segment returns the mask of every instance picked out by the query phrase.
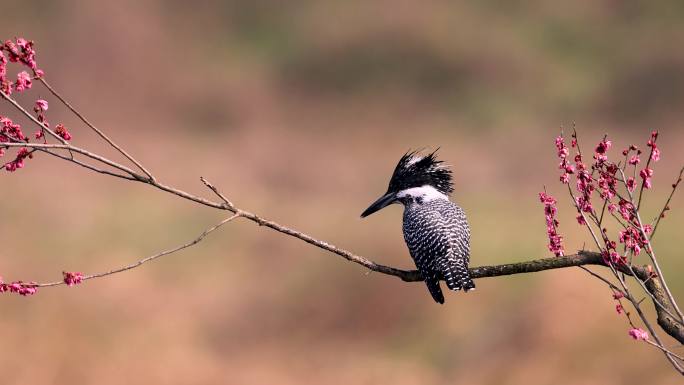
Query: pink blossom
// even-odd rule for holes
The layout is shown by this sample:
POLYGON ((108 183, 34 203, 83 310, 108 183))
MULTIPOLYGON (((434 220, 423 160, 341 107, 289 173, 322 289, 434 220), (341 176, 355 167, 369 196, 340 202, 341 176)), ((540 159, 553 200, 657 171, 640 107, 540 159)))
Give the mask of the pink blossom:
POLYGON ((628 333, 633 339, 638 340, 648 340, 649 338, 648 333, 642 329, 640 328, 631 328, 628 333))
POLYGON ((615 306, 617 314, 621 314, 625 311, 624 310, 623 306, 619 303, 615 306))
POLYGON ((658 131, 654 131, 651 133, 651 137, 647 143, 647 146, 652 148, 651 155, 652 156, 650 156, 652 160, 657 162, 660 158, 660 151, 657 147, 656 143, 658 135, 658 131))
POLYGON ((15 160, 10 162, 5 165, 5 169, 9 172, 13 172, 24 167, 24 158, 32 158, 32 155, 27 148, 22 147, 18 152, 15 160))
POLYGON ((0 280, 0 293, 9 292, 18 294, 24 296, 34 295, 37 291, 37 287, 36 283, 25 283, 21 281, 17 281, 6 284, 0 280))
POLYGON ((599 177, 598 184, 599 188, 601 188, 600 196, 605 200, 609 200, 616 195, 616 181, 615 177, 611 174, 613 166, 609 165, 607 168, 609 172, 601 172, 601 176, 599 177))
POLYGON ((7 117, 0 116, 0 142, 13 142, 22 141, 26 138, 23 133, 19 124, 15 124, 12 120, 7 117))
POLYGON ((16 44, 8 40, 4 43, 4 48, 8 53, 10 62, 20 62, 35 71, 37 67, 35 56, 36 53, 33 47, 33 41, 30 41, 23 38, 16 38, 16 44))
MULTIPOLYGON (((639 255, 641 248, 648 246, 648 240, 644 238, 640 232, 634 227, 630 227, 619 232, 619 241, 625 245, 626 249, 630 250, 634 255, 639 255)), ((644 233, 648 234, 651 230, 649 224, 649 229, 647 233, 644 227, 644 233)))
POLYGON ((633 192, 636 186, 636 185, 635 181, 633 177, 629 177, 626 182, 626 186, 629 191, 632 192, 633 192))
POLYGON ((36 294, 37 290, 37 287, 32 285, 23 285, 19 291, 17 293, 23 296, 27 296, 36 294))
POLYGON ((72 139, 71 135, 63 124, 57 124, 55 127, 55 133, 67 141, 72 139))
POLYGON ((610 148, 612 146, 612 142, 609 140, 604 139, 600 142, 599 143, 594 151, 598 154, 605 154, 610 148))
POLYGON ((618 202, 620 214, 624 220, 631 221, 634 217, 634 206, 630 203, 623 199, 620 199, 620 200, 619 204, 618 202))
POLYGON ((549 239, 548 249, 557 256, 563 256, 564 252, 562 244, 563 237, 557 232, 558 221, 555 218, 556 211, 556 199, 542 191, 539 195, 540 200, 544 205, 544 209, 547 228, 547 232, 549 239))
POLYGON ((622 292, 616 291, 613 294, 613 299, 616 300, 620 299, 624 297, 624 294, 622 292))
POLYGON ((23 49, 27 49, 26 48, 28 44, 28 42, 26 39, 22 38, 17 38, 16 40, 16 44, 23 49))
POLYGON ((640 171, 640 175, 643 180, 644 188, 649 189, 650 189, 652 185, 651 182, 651 178, 653 174, 653 170, 649 168, 646 168, 640 171))
POLYGON ((36 112, 45 111, 49 110, 48 109, 48 102, 42 99, 38 99, 35 104, 36 104, 35 108, 36 112))
POLYGON ((560 179, 561 183, 566 184, 570 183, 570 174, 569 176, 567 172, 563 172, 565 173, 561 174, 560 179))
POLYGON ((603 257, 603 262, 607 265, 622 265, 627 263, 627 260, 625 256, 623 256, 619 255, 616 251, 609 251, 605 250, 601 252, 602 259, 603 257))
POLYGON ((32 81, 30 76, 26 71, 22 71, 17 75, 17 79, 15 83, 15 89, 17 92, 21 92, 27 89, 30 89, 32 85, 32 81))
POLYGON ((540 202, 544 204, 545 205, 554 205, 557 203, 555 199, 551 196, 547 194, 544 192, 540 192, 539 194, 540 202))
POLYGON ((654 147, 651 154, 651 159, 656 162, 660 160, 660 150, 656 147, 654 147))
POLYGON ((70 286, 70 287, 81 283, 83 279, 83 274, 79 272, 63 272, 64 282, 66 285, 70 286))
POLYGON ((587 223, 583 215, 582 216, 581 214, 576 217, 577 221, 580 225, 586 225, 587 223))
POLYGON ((569 182, 569 174, 567 173, 563 173, 560 177, 560 179, 561 183, 566 184, 570 183, 569 182))
POLYGON ((607 208, 610 213, 615 213, 615 212, 617 209, 617 205, 613 203, 612 203, 610 204, 609 204, 607 208))
POLYGON ((563 135, 559 136, 555 139, 555 144, 558 151, 558 157, 562 159, 565 159, 569 153, 569 151, 565 145, 563 135))
POLYGON ((4 80, 6 76, 6 68, 7 60, 0 46, 0 80, 4 80))
POLYGON ((576 197, 576 205, 578 209, 584 212, 591 213, 593 210, 593 206, 591 202, 584 197, 586 196, 578 196, 580 197, 576 197))
POLYGON ((4 47, 8 54, 9 60, 11 62, 18 62, 20 59, 20 54, 17 48, 16 44, 9 40, 5 41, 4 47))
POLYGON ((631 165, 638 165, 636 164, 640 163, 640 159, 637 155, 633 155, 629 160, 628 164, 629 163, 631 165))

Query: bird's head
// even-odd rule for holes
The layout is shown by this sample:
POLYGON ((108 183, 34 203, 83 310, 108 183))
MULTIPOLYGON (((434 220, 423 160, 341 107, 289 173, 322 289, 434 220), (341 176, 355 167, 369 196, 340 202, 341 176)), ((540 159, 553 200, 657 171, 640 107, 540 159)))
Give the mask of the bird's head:
POLYGON ((453 185, 451 171, 443 162, 436 159, 436 150, 424 156, 416 151, 407 152, 399 161, 390 180, 387 192, 376 201, 361 214, 362 218, 367 216, 393 203, 401 202, 405 205, 414 202, 420 203, 436 199, 448 199, 448 195, 453 191, 453 185))

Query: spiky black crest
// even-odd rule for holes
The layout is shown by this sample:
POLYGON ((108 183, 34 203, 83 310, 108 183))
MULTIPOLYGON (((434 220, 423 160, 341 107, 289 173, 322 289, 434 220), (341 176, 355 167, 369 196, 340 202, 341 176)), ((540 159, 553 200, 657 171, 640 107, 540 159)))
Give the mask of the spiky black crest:
POLYGON ((397 192, 405 189, 429 185, 446 195, 450 194, 453 190, 453 185, 451 171, 442 161, 436 159, 436 155, 437 149, 428 155, 422 155, 417 151, 409 151, 400 159, 395 169, 389 184, 388 192, 397 192))

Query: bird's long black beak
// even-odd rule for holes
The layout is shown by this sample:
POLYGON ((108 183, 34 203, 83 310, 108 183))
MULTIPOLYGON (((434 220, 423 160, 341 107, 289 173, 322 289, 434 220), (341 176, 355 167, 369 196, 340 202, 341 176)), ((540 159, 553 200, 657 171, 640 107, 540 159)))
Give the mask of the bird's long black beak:
POLYGON ((387 193, 381 197, 372 204, 361 214, 361 219, 391 204, 396 201, 396 193, 387 193))

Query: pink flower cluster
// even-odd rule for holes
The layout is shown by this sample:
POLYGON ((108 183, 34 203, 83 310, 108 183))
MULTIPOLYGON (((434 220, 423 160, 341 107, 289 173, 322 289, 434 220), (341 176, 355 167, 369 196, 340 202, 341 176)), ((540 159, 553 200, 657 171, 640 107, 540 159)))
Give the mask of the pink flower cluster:
POLYGON ((651 134, 651 139, 647 142, 647 146, 651 148, 651 152, 650 159, 656 162, 660 160, 660 151, 656 143, 658 135, 658 131, 653 131, 651 134))
MULTIPOLYGON (((36 54, 33 42, 22 38, 16 38, 15 41, 8 40, 0 44, 0 90, 8 96, 15 92, 21 92, 31 88, 34 79, 42 77, 45 73, 37 67, 36 54), (32 75, 25 70, 18 72, 15 82, 8 78, 8 63, 17 63, 29 70, 32 75)), ((1 143, 27 143, 31 140, 25 136, 19 124, 13 123, 11 118, 0 116, 0 157, 4 156, 8 146, 3 147, 1 143)), ((45 129, 51 128, 44 115, 48 109, 48 101, 39 98, 35 103, 34 110, 37 115, 37 119, 42 125, 34 135, 35 139, 42 139, 46 144, 45 129)), ((6 171, 13 172, 24 167, 26 158, 32 158, 33 151, 24 147, 17 149, 17 155, 13 160, 0 164, 0 168, 4 168, 6 171)), ((72 136, 68 129, 61 123, 54 127, 54 134, 67 141, 71 140, 72 136)))
POLYGON ((16 158, 12 161, 8 162, 5 166, 5 169, 10 172, 13 172, 24 167, 24 159, 28 158, 32 158, 32 155, 27 148, 21 148, 18 152, 16 158))
POLYGON ((4 283, 0 276, 0 293, 10 292, 11 293, 15 293, 23 296, 27 296, 36 294, 37 290, 36 282, 27 283, 20 281, 16 281, 9 283, 4 283))
MULTIPOLYGON (((569 155, 569 150, 565 144, 563 136, 556 137, 557 154, 561 161, 558 168, 562 170, 560 181, 565 184, 569 184, 569 174, 573 174, 575 171, 575 167, 568 162, 567 158, 569 155)), ((572 144, 573 148, 577 143, 573 140, 572 144)))
MULTIPOLYGON (((645 239, 640 231, 633 227, 629 227, 619 232, 619 241, 625 245, 625 247, 633 253, 633 255, 638 255, 642 248, 648 247, 649 241, 645 239)), ((644 230, 644 234, 649 235, 652 231, 652 226, 649 224, 645 224, 643 230, 644 230)))
POLYGON ((647 332, 640 328, 633 328, 629 330, 628 334, 635 340, 648 340, 649 336, 647 332))
POLYGON ((6 117, 0 115, 0 143, 6 143, 21 142, 27 140, 21 129, 20 125, 13 122, 10 118, 6 117))
POLYGON ((70 287, 78 284, 82 283, 83 278, 83 274, 79 272, 63 272, 63 280, 66 285, 70 287))
POLYGON ((11 81, 7 76, 7 62, 19 63, 30 69, 33 74, 39 77, 43 76, 43 71, 37 68, 34 45, 33 41, 29 41, 23 38, 16 38, 15 42, 8 40, 0 45, 0 90, 9 96, 13 91, 20 92, 31 88, 32 84, 32 76, 26 71, 18 72, 16 81, 11 81))
MULTIPOLYGON (((15 123, 10 119, 6 117, 0 116, 0 157, 4 156, 4 150, 2 147, 2 143, 10 143, 25 142, 26 138, 21 129, 20 125, 15 123)), ((21 147, 18 152, 15 159, 5 164, 4 167, 7 171, 12 172, 24 167, 24 160, 27 158, 32 158, 31 152, 26 148, 21 147)))
POLYGON ((66 127, 62 124, 58 124, 55 126, 55 130, 54 132, 62 138, 67 141, 71 140, 72 138, 71 134, 68 131, 66 127))
MULTIPOLYGON (((652 161, 656 162, 660 160, 661 152, 657 145, 658 131, 652 131, 650 138, 647 143, 647 146, 651 148, 651 152, 646 167, 639 171, 639 175, 642 180, 643 189, 649 189, 652 187, 652 183, 651 179, 653 175, 653 169, 649 168, 650 162, 652 161)), ((632 152, 636 153, 630 157, 627 163, 635 167, 640 163, 640 156, 642 152, 635 145, 631 145, 628 149, 623 150, 623 155, 627 158, 632 152)), ((626 184, 630 192, 634 191, 636 187, 636 182, 633 177, 629 177, 626 184)))
POLYGON ((653 186, 652 185, 651 178, 653 174, 653 170, 649 168, 645 168, 640 171, 640 176, 643 180, 644 188, 649 189, 653 186))
MULTIPOLYGON (((48 102, 42 99, 39 99, 35 101, 34 111, 37 115, 37 120, 47 127, 49 127, 49 124, 46 119, 45 114, 49 107, 48 102)), ((35 139, 39 139, 43 138, 44 142, 47 143, 47 141, 44 135, 44 131, 41 127, 41 129, 37 131, 34 135, 35 139)))
MULTIPOLYGON (((617 302, 615 306, 615 309, 618 315, 625 313, 625 310, 621 302, 621 299, 625 297, 624 296, 623 292, 619 291, 614 291, 613 294, 613 299, 617 302)), ((629 316, 629 314, 627 311, 626 315, 629 316)))
POLYGON ((564 255, 564 251, 562 243, 563 238, 557 231, 558 222, 555 217, 557 211, 556 204, 556 200, 551 196, 544 192, 540 192, 539 197, 542 204, 543 202, 547 228, 547 232, 549 239, 549 243, 548 247, 550 251, 559 257, 564 255))
MULTIPOLYGON (((561 175, 560 179, 562 183, 569 184, 570 175, 575 175, 576 185, 575 205, 578 211, 577 221, 580 225, 589 226, 587 222, 591 219, 592 225, 599 226, 601 236, 605 245, 601 251, 606 264, 625 264, 629 261, 626 255, 620 255, 616 249, 616 242, 611 240, 603 226, 599 224, 603 214, 596 212, 592 200, 595 190, 609 213, 626 221, 625 228, 619 235, 619 241, 633 255, 638 255, 643 248, 648 247, 648 240, 642 233, 634 205, 626 198, 627 194, 620 195, 617 190, 620 184, 631 194, 638 185, 634 177, 628 177, 623 181, 622 177, 625 173, 628 165, 632 167, 635 175, 638 171, 642 181, 642 188, 647 189, 652 187, 651 178, 654 172, 649 166, 650 162, 659 160, 660 152, 656 143, 659 132, 653 131, 647 144, 652 150, 646 166, 641 170, 637 170, 642 152, 634 144, 623 150, 624 164, 620 165, 610 161, 608 155, 613 143, 605 137, 594 147, 593 162, 590 166, 583 162, 583 156, 577 143, 577 136, 573 134, 570 149, 565 143, 564 137, 560 135, 554 140, 560 162, 561 175), (571 154, 571 147, 575 151, 571 154)), ((553 226, 546 226, 550 239, 557 235, 553 226)), ((644 225, 643 232, 646 236, 652 231, 649 225, 644 225)))

